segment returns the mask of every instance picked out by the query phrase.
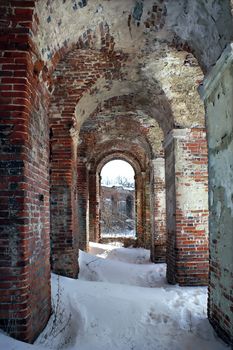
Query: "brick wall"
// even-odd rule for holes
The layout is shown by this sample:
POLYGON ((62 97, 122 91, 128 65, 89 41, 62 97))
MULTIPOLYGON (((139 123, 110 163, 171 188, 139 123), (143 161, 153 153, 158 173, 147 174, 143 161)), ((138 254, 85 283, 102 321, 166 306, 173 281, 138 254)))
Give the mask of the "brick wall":
POLYGON ((15 337, 31 343, 44 327, 50 315, 51 308, 50 299, 50 271, 49 256, 50 252, 49 235, 49 138, 47 113, 48 101, 47 91, 43 83, 39 82, 36 58, 34 54, 35 50, 31 38, 34 1, 22 2, 11 1, 7 2, 3 1, 0 5, 1 20, 0 59, 1 70, 0 75, 0 109, 1 113, 0 134, 0 175, 1 179, 0 190, 0 237, 1 247, 0 270, 1 279, 0 308, 0 323, 1 327, 15 337))
MULTIPOLYGON (((88 203, 87 194, 88 178, 84 177, 84 169, 81 171, 77 163, 77 137, 80 125, 78 125, 75 116, 77 104, 85 93, 90 96, 90 89, 100 77, 104 77, 113 78, 119 75, 119 71, 123 58, 121 54, 114 54, 109 57, 109 50, 105 49, 100 52, 89 50, 74 49, 61 60, 53 74, 53 82, 55 86, 50 108, 51 163, 51 228, 52 266, 53 270, 59 273, 70 276, 77 276, 78 270, 78 248, 87 249, 88 237, 83 238, 88 232, 86 215, 88 203), (81 233, 82 239, 78 237, 81 233)), ((81 151, 78 151, 78 157, 82 156, 81 151)))
POLYGON ((69 122, 62 124, 56 120, 62 120, 58 118, 50 117, 51 141, 51 156, 50 168, 51 200, 50 206, 51 216, 51 241, 52 257, 51 255, 52 268, 55 272, 72 277, 77 276, 78 270, 78 243, 77 220, 77 161, 76 157, 77 147, 77 142, 70 134, 70 126, 69 122))
POLYGON ((100 239, 99 232, 99 204, 100 206, 99 199, 99 185, 97 184, 98 178, 97 174, 90 171, 88 175, 89 183, 89 237, 90 241, 95 242, 99 242, 99 237, 100 239))
POLYGON ((78 229, 79 245, 79 249, 86 251, 88 250, 89 238, 89 189, 88 170, 85 162, 82 161, 82 159, 79 159, 77 168, 78 170, 77 174, 78 178, 77 184, 78 198, 78 229))
POLYGON ((181 129, 179 130, 173 130, 165 142, 166 166, 167 206, 167 227, 168 235, 167 248, 168 252, 167 257, 167 278, 170 283, 178 283, 181 285, 204 285, 208 284, 209 253, 208 246, 208 183, 207 160, 207 147, 205 130, 201 129, 181 129))

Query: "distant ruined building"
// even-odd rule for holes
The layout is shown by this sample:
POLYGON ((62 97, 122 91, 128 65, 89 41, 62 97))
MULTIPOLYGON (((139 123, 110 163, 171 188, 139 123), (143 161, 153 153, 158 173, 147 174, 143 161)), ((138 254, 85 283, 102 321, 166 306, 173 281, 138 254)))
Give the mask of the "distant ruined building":
POLYGON ((101 236, 135 236, 135 200, 134 189, 128 189, 121 186, 101 186, 101 221, 100 219, 101 227, 101 236))

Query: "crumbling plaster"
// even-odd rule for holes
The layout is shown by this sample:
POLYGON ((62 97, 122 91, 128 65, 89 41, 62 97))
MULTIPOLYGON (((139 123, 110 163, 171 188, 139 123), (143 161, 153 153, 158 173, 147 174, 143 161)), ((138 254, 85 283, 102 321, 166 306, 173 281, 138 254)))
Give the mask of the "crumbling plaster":
POLYGON ((96 117, 89 118, 82 126, 80 136, 79 143, 85 142, 85 132, 87 137, 92 140, 86 154, 92 154, 94 150, 95 150, 103 144, 109 141, 112 142, 112 147, 114 146, 114 142, 119 141, 125 141, 130 144, 137 144, 142 147, 149 157, 155 157, 163 153, 162 149, 163 133, 157 122, 152 118, 150 118, 139 111, 135 112, 128 112, 110 113, 103 112, 97 114, 96 117), (90 137, 91 133, 93 137, 90 137), (95 142, 95 145, 92 143, 95 142))
MULTIPOLYGON (((77 120, 77 125, 81 126, 84 121, 98 108, 107 100, 115 96, 129 95, 133 95, 133 103, 137 109, 144 111, 144 113, 154 117, 159 123, 165 134, 174 127, 199 127, 204 125, 204 110, 203 105, 197 92, 197 87, 204 77, 193 56, 184 52, 177 52, 174 50, 168 50, 165 57, 161 57, 159 53, 148 55, 142 59, 135 59, 132 65, 128 64, 122 68, 122 72, 125 77, 123 81, 107 81, 103 78, 99 78, 87 93, 82 96, 77 105, 75 113, 77 120)), ((129 61, 132 63, 132 57, 129 61)))
POLYGON ((105 23, 114 37, 115 50, 139 51, 153 50, 153 43, 160 41, 178 44, 182 42, 187 43, 198 59, 202 67, 207 71, 216 61, 226 44, 232 40, 233 29, 231 13, 232 2, 228 1, 214 0, 206 1, 202 0, 156 1, 149 0, 145 1, 126 0, 112 1, 74 1, 69 0, 61 2, 54 0, 39 0, 37 4, 37 14, 40 24, 35 37, 41 56, 44 61, 50 60, 51 56, 60 48, 65 45, 70 47, 77 42, 80 37, 89 30, 95 32, 95 41, 92 45, 97 49, 101 49, 101 35, 97 29, 100 22, 105 23), (136 7, 141 4, 142 11, 136 7))
POLYGON ((232 312, 232 300, 228 297, 232 294, 233 262, 232 258, 233 240, 232 230, 233 224, 233 178, 232 174, 233 164, 232 156, 233 150, 233 104, 232 100, 233 90, 233 71, 232 67, 233 57, 232 45, 229 45, 225 50, 216 65, 206 78, 203 85, 200 90, 205 103, 208 133, 209 155, 209 197, 210 217, 209 221, 210 225, 210 250, 211 254, 210 267, 209 317, 212 324, 222 336, 226 337, 232 336, 233 315, 232 312))
MULTIPOLYGON (((78 101, 75 114, 77 119, 78 129, 94 110, 106 100, 112 97, 130 94, 134 94, 134 103, 138 109, 155 118, 159 123, 165 134, 175 127, 189 127, 204 126, 204 110, 196 90, 203 78, 203 74, 195 58, 186 51, 176 51, 182 49, 174 43, 175 37, 173 30, 182 16, 177 14, 183 11, 185 6, 179 3, 174 13, 167 15, 169 6, 174 7, 170 2, 166 4, 160 1, 154 2, 150 1, 144 2, 142 15, 139 22, 133 18, 136 1, 120 1, 114 2, 104 1, 100 4, 95 1, 90 1, 84 6, 73 9, 74 2, 67 1, 62 4, 51 0, 43 5, 44 1, 37 2, 40 25, 34 39, 42 55, 42 59, 49 65, 54 53, 62 47, 67 47, 67 51, 71 50, 74 44, 90 29, 92 37, 91 47, 84 47, 85 50, 102 50, 101 28, 100 23, 104 23, 105 29, 113 39, 115 52, 120 51, 126 53, 128 57, 120 69, 122 77, 118 80, 107 81, 105 77, 100 77, 93 85, 86 90, 78 101), (153 24, 148 25, 148 20, 152 15, 153 24), (129 15, 133 23, 129 25, 129 15), (75 16, 79 17, 77 21, 73 21, 75 16), (123 14, 116 17, 116 13, 123 14)), ((189 7, 195 12, 197 7, 189 7)))

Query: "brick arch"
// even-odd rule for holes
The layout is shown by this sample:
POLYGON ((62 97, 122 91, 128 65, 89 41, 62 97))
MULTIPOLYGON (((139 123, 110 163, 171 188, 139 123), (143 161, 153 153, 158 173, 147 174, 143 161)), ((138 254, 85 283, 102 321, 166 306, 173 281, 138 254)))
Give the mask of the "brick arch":
POLYGON ((99 176, 102 170, 102 169, 106 164, 112 160, 117 160, 115 159, 123 160, 130 164, 134 170, 136 176, 141 173, 139 172, 145 171, 143 164, 141 164, 140 160, 135 157, 135 155, 129 152, 115 151, 111 151, 103 154, 99 157, 98 161, 99 162, 95 164, 93 171, 95 171, 99 176))
POLYGON ((146 193, 150 185, 150 172, 145 167, 145 165, 130 152, 117 151, 111 150, 113 151, 106 152, 102 154, 94 165, 89 171, 91 175, 90 177, 89 186, 93 191, 95 196, 90 198, 91 199, 90 206, 90 225, 94 223, 94 228, 91 232, 94 241, 99 241, 101 235, 100 232, 100 225, 99 221, 100 217, 100 205, 95 206, 91 204, 100 202, 100 188, 101 178, 100 174, 103 167, 112 160, 120 159, 125 161, 131 165, 135 173, 135 201, 136 223, 136 235, 139 246, 143 246, 150 249, 151 245, 150 236, 151 238, 150 226, 146 231, 146 227, 151 225, 147 221, 146 213, 150 210, 149 206, 151 202, 146 200, 146 193))
POLYGON ((204 121, 204 110, 197 91, 197 87, 203 76, 196 62, 192 63, 192 59, 187 60, 187 53, 163 47, 159 50, 145 58, 149 68, 145 71, 140 70, 134 55, 124 52, 115 51, 111 53, 91 50, 75 49, 67 54, 57 67, 53 74, 55 87, 51 104, 51 121, 54 114, 57 124, 65 124, 73 131, 81 129, 83 123, 92 115, 104 109, 107 103, 118 99, 127 100, 128 108, 140 110, 158 122, 165 135, 174 127, 185 128, 193 125, 203 127, 204 121), (166 67, 171 65, 173 72, 169 77, 165 74, 166 67), (170 55, 165 63, 163 54, 166 48, 170 55), (183 79, 183 84, 177 85, 177 69, 179 72, 179 79, 183 79), (135 74, 137 70, 141 71, 139 75, 135 74), (153 81, 150 80, 150 76, 154 76, 153 81))
POLYGON ((218 4, 211 2, 211 5, 200 1, 187 3, 182 0, 177 9, 173 4, 157 1, 147 1, 144 5, 144 10, 139 19, 135 17, 134 5, 130 2, 114 3, 109 2, 101 6, 95 2, 79 2, 80 5, 69 6, 64 2, 63 4, 49 3, 45 0, 41 0, 30 6, 34 8, 35 17, 34 25, 37 29, 35 36, 36 45, 43 61, 50 61, 62 47, 69 51, 75 45, 79 45, 79 47, 91 47, 99 50, 104 43, 111 47, 113 37, 116 50, 124 50, 128 47, 131 51, 135 46, 141 49, 144 37, 143 31, 152 37, 145 46, 149 45, 153 46, 152 41, 160 31, 166 29, 169 36, 166 40, 171 43, 178 49, 186 49, 192 51, 205 71, 216 61, 225 45, 231 41, 232 31, 231 0, 226 0, 219 10, 218 4), (203 32, 202 18, 204 17, 208 28, 207 34, 208 48, 206 50, 205 38, 201 35, 203 32), (122 33, 117 29, 122 27, 122 33), (120 10, 121 16, 116 15, 120 10), (99 26, 102 22, 102 28, 99 26), (215 50, 211 49, 212 46, 215 50))
POLYGON ((84 122, 80 131, 79 138, 80 147, 86 147, 86 152, 85 150, 86 157, 90 157, 94 148, 99 147, 101 152, 101 144, 104 139, 103 135, 107 134, 110 139, 119 139, 120 141, 119 135, 125 135, 124 143, 128 140, 134 143, 134 142, 137 137, 137 140, 145 150, 149 157, 156 157, 163 154, 163 148, 162 143, 164 136, 163 130, 159 126, 158 122, 153 118, 141 110, 137 110, 136 106, 133 105, 130 96, 123 95, 112 98, 105 101, 101 109, 98 109, 84 122), (94 140, 88 148, 88 144, 92 138, 91 135, 96 136, 92 139, 94 140), (119 112, 115 113, 117 109, 119 112))

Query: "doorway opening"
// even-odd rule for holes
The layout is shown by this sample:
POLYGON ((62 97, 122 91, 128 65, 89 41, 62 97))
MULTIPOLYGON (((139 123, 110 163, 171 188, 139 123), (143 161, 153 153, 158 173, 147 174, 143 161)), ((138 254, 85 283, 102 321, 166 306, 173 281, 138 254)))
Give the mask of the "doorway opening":
POLYGON ((133 167, 128 162, 121 160, 112 160, 105 164, 101 171, 100 204, 100 238, 114 238, 118 237, 129 238, 136 238, 135 209, 135 173, 133 167))

